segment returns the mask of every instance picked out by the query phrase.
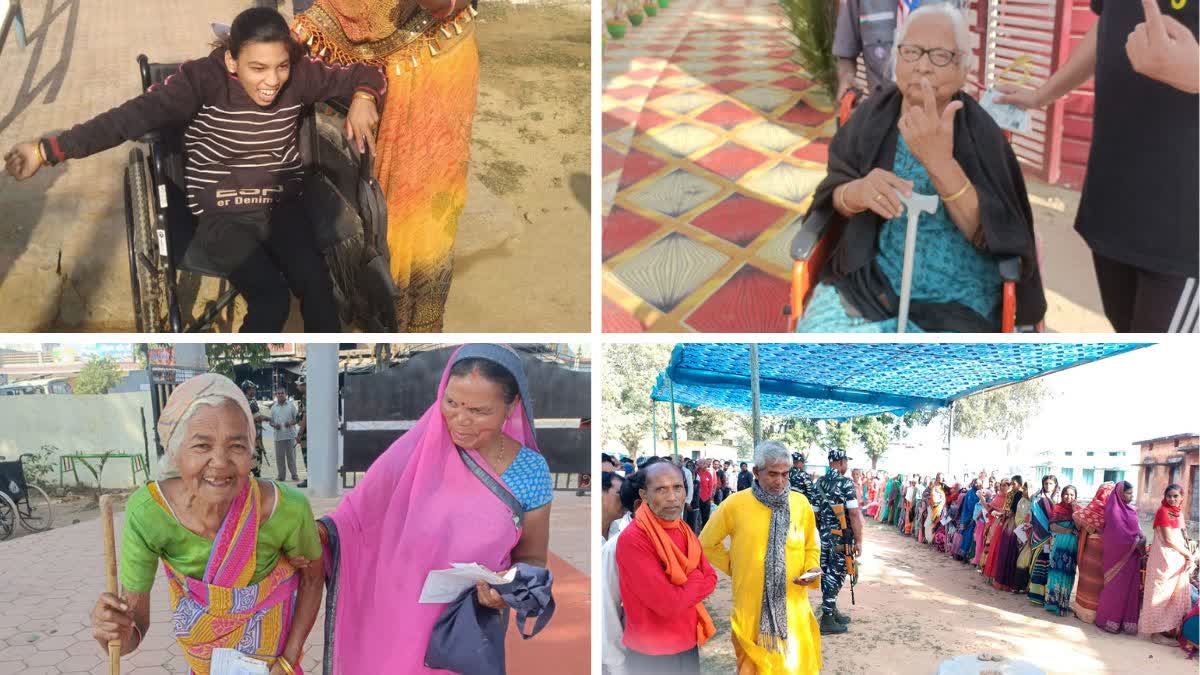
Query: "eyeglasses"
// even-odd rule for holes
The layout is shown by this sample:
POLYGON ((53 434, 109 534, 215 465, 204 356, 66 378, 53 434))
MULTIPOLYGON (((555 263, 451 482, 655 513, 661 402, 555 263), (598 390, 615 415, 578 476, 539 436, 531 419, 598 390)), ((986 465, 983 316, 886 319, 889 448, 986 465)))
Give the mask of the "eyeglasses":
POLYGON ((928 54, 930 62, 937 67, 944 67, 958 60, 959 56, 958 52, 940 48, 927 49, 914 45, 902 44, 898 46, 898 53, 904 61, 912 63, 916 62, 923 56, 928 54))

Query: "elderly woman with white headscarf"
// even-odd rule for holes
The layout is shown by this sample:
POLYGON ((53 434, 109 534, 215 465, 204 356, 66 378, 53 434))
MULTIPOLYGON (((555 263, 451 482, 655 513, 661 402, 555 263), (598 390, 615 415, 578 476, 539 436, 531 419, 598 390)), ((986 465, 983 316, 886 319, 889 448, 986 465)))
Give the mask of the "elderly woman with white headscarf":
POLYGON ((963 92, 970 66, 969 34, 963 14, 947 4, 928 4, 911 13, 898 32, 892 49, 896 79, 863 102, 833 139, 829 149, 828 175, 815 191, 810 212, 845 227, 797 328, 803 332, 892 332, 896 331, 907 216, 899 195, 938 195, 936 212, 920 214, 912 281, 909 330, 968 332, 992 332, 1000 329, 1001 260, 1018 256, 1022 263, 1016 290, 1017 324, 1035 324, 1042 319, 1046 305, 1037 268, 1032 213, 1019 164, 1001 129, 978 103, 963 92))
POLYGON ((318 614, 324 584, 319 565, 296 569, 289 558, 320 559, 322 551, 310 505, 301 493, 282 483, 258 480, 251 476, 256 430, 249 404, 239 388, 222 375, 206 374, 188 380, 173 392, 158 421, 159 437, 167 449, 159 478, 132 494, 127 503, 120 555, 121 595, 101 594, 91 615, 93 635, 104 649, 110 640, 120 639, 123 655, 135 651, 145 638, 150 621, 150 593, 160 561, 169 587, 173 616, 173 632, 193 673, 209 674, 213 649, 228 648, 269 664, 271 675, 301 673, 302 648, 318 614))

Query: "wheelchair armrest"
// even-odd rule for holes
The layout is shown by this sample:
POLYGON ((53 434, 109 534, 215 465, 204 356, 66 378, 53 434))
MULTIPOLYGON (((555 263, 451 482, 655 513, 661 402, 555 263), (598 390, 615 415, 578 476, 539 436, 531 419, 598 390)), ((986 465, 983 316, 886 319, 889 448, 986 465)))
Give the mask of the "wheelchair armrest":
POLYGON ((812 209, 803 222, 800 229, 793 238, 790 247, 790 253, 793 260, 802 261, 807 260, 823 234, 833 220, 834 214, 831 209, 812 209))
POLYGON ((1012 256, 1001 258, 998 263, 998 268, 1001 278, 1006 282, 1016 282, 1020 280, 1023 265, 1020 256, 1012 256))

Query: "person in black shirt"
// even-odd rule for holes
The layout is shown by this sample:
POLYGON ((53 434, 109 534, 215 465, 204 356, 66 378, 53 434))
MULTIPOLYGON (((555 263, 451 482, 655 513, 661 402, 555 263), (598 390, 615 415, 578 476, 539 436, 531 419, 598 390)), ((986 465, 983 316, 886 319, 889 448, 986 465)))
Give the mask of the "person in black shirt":
POLYGON ((752 472, 748 470, 748 462, 742 462, 740 465, 740 471, 737 480, 737 490, 740 491, 752 487, 754 480, 752 472))
POLYGON ((1200 89, 1200 46, 1197 42, 1198 13, 1196 1, 1177 4, 1172 0, 1091 0, 1091 8, 1099 17, 1064 65, 1036 90, 999 87, 1009 93, 997 100, 1024 108, 1046 107, 1095 75, 1093 135, 1075 228, 1090 246, 1106 317, 1118 332, 1197 332, 1197 277, 1200 264, 1199 209, 1196 191, 1200 173, 1197 93, 1200 89))

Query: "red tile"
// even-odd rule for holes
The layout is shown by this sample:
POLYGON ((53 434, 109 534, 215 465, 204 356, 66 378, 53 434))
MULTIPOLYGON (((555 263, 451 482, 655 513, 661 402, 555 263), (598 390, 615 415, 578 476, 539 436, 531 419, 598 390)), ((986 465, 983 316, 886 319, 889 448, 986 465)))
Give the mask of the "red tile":
POLYGON ((624 161, 624 156, 606 145, 604 145, 602 151, 602 176, 607 176, 613 172, 621 168, 624 161))
POLYGON ((644 96, 650 92, 649 88, 639 85, 625 87, 616 89, 609 89, 604 91, 604 94, 620 100, 629 100, 644 96))
POLYGON ((828 142, 824 141, 813 141, 792 153, 793 157, 820 163, 827 163, 828 159, 828 142))
POLYGON ((706 154, 695 162, 699 166, 718 174, 730 180, 735 180, 739 178, 751 169, 763 163, 767 159, 765 155, 732 142, 727 142, 718 148, 706 154))
POLYGON ((709 60, 716 62, 728 62, 739 61, 743 59, 740 55, 728 53, 713 57, 709 60))
POLYGON ((706 73, 723 77, 732 74, 741 72, 743 69, 738 67, 726 66, 721 66, 708 71, 706 73))
POLYGON ((666 163, 658 158, 633 148, 624 159, 624 165, 619 185, 622 189, 637 182, 661 169, 666 163))
POLYGON ((771 82, 775 86, 794 91, 801 91, 810 88, 813 83, 809 80, 796 76, 790 76, 771 82))
POLYGON ((624 76, 629 79, 642 80, 656 77, 661 73, 661 69, 647 68, 643 68, 631 72, 625 73, 624 76))
POLYGON ((787 324, 781 310, 789 299, 789 285, 786 280, 776 277, 750 265, 744 265, 728 281, 693 312, 686 320, 687 325, 701 332, 784 332, 787 324))
POLYGON ((728 130, 744 122, 761 117, 756 113, 748 110, 730 101, 726 100, 718 103, 699 115, 696 119, 719 126, 728 130))
POLYGON ((604 218, 602 230, 602 259, 606 260, 623 251, 657 230, 660 226, 653 221, 617 206, 612 211, 608 217, 604 218))
POLYGON ((832 113, 826 113, 815 109, 800 101, 790 110, 782 115, 779 119, 779 121, 791 124, 796 124, 804 126, 817 126, 823 123, 832 117, 832 113))
POLYGON ((638 319, 611 300, 604 297, 602 311, 602 331, 606 333, 638 333, 645 332, 645 328, 638 319))
POLYGON ((789 48, 785 49, 780 49, 767 52, 767 56, 770 58, 785 59, 789 59, 793 57, 795 53, 794 49, 789 48))
POLYGON ((735 244, 744 247, 749 244, 786 213, 785 209, 770 203, 749 197, 740 193, 735 193, 693 219, 690 223, 735 244))
POLYGON ((780 72, 789 73, 801 72, 801 69, 799 65, 790 61, 783 61, 768 69, 773 70, 780 72))
POLYGON ((605 135, 622 129, 635 123, 638 115, 637 111, 626 108, 615 108, 602 114, 602 133, 605 135))
POLYGON ((654 100, 662 97, 671 95, 679 92, 680 89, 659 84, 652 89, 648 95, 647 100, 654 100))
POLYGON ((713 89, 727 95, 732 92, 750 85, 748 82, 729 79, 725 79, 708 85, 708 89, 713 89))
POLYGON ((736 52, 744 48, 739 45, 735 45, 731 44, 729 45, 725 45, 717 48, 716 51, 727 52, 736 52))
POLYGON ((636 128, 638 133, 644 133, 650 129, 673 119, 647 108, 642 110, 638 119, 636 128))

